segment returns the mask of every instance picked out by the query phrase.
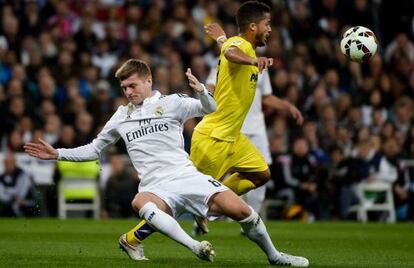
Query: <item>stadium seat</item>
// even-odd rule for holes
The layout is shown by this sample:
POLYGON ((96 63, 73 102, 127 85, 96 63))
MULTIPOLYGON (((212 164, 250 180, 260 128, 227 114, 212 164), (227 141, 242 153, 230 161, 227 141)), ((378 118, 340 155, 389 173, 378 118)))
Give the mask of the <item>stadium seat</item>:
POLYGON ((351 207, 349 212, 355 212, 358 220, 364 223, 368 221, 368 211, 382 211, 388 213, 387 223, 394 223, 396 220, 396 218, 393 197, 392 188, 391 184, 382 182, 373 182, 371 183, 360 183, 357 188, 357 194, 360 200, 360 203, 351 207), (383 194, 382 203, 377 203, 376 197, 381 196, 383 194))
POLYGON ((58 203, 59 219, 67 219, 67 211, 92 211, 95 219, 100 218, 100 199, 98 178, 99 170, 99 165, 97 165, 95 161, 87 162, 78 162, 58 161, 58 168, 64 174, 58 184, 58 203))

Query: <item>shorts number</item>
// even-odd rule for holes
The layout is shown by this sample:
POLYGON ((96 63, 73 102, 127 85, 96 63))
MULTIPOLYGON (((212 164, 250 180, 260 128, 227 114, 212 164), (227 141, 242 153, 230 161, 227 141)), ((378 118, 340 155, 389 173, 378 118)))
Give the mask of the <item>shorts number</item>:
POLYGON ((219 181, 215 180, 208 179, 210 180, 208 180, 213 186, 218 187, 222 186, 221 185, 221 183, 219 181))

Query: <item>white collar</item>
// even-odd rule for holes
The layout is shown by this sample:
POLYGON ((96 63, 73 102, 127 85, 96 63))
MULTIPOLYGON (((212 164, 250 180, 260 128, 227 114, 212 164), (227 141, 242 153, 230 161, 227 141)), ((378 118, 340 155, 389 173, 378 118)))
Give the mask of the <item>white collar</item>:
POLYGON ((154 92, 154 95, 145 99, 144 98, 143 104, 148 104, 152 103, 157 100, 158 100, 161 95, 161 93, 157 90, 152 91, 154 92))

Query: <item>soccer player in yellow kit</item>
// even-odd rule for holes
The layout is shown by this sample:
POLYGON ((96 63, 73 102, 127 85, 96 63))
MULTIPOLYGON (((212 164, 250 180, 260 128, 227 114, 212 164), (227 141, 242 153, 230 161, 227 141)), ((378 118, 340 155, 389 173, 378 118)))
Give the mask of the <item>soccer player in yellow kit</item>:
MULTIPOLYGON (((254 99, 259 72, 272 65, 273 59, 262 57, 256 57, 255 48, 265 45, 270 33, 270 9, 264 4, 256 2, 247 2, 239 8, 236 18, 239 29, 239 36, 232 37, 226 40, 225 33, 216 39, 221 46, 221 51, 217 68, 217 79, 214 94, 218 109, 213 113, 205 116, 195 129, 192 138, 190 158, 201 173, 210 175, 219 180, 239 195, 243 195, 249 191, 265 184, 270 178, 270 173, 267 163, 259 150, 241 131, 242 125, 254 99), (233 172, 230 176, 223 178, 228 172, 233 172), (224 43, 220 44, 221 37, 224 43)), ((272 103, 274 107, 288 111, 300 124, 303 119, 301 113, 292 105, 273 97, 272 103)), ((202 232, 208 232, 206 221, 196 218, 198 224, 202 232)), ((210 30, 215 31, 212 24, 205 28, 210 35, 210 30)))
MULTIPOLYGON (((275 110, 286 112, 293 117, 298 125, 303 124, 303 117, 300 111, 293 105, 287 101, 272 95, 272 90, 270 82, 269 72, 266 70, 259 74, 255 96, 248 112, 241 128, 241 132, 246 135, 249 139, 259 150, 268 164, 271 164, 271 159, 269 147, 269 142, 266 135, 264 116, 262 110, 262 105, 275 110)), ((245 202, 250 205, 258 214, 265 198, 266 185, 262 185, 262 186, 250 191, 245 195, 243 195, 245 202)), ((217 42, 220 48, 227 39, 226 34, 222 28, 216 23, 205 25, 205 30, 208 35, 217 42)), ((217 67, 212 67, 209 74, 206 82, 207 89, 214 92, 217 81, 217 67)), ((193 230, 194 234, 202 233, 203 231, 195 226, 193 230)))
POLYGON ((271 178, 268 165, 259 151, 240 130, 254 98, 258 76, 259 72, 272 65, 273 59, 262 57, 256 58, 255 47, 265 45, 271 31, 270 22, 270 8, 264 4, 257 2, 245 2, 237 12, 236 19, 240 32, 239 36, 232 37, 223 43, 219 60, 217 80, 214 96, 217 104, 217 111, 206 116, 202 120, 195 128, 192 138, 190 158, 201 172, 210 175, 219 180, 229 171, 234 172, 222 182, 239 195, 243 194, 266 183, 271 178))

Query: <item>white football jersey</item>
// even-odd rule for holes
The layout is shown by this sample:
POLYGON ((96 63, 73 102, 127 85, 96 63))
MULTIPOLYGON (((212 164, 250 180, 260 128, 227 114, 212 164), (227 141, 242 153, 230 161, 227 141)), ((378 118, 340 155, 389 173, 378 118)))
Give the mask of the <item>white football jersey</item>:
MULTIPOLYGON (((248 135, 251 134, 258 134, 265 133, 266 129, 264 117, 262 110, 262 97, 267 96, 272 94, 272 89, 269 75, 268 70, 263 70, 263 72, 259 74, 257 83, 256 88, 255 96, 249 111, 246 116, 245 120, 241 129, 241 132, 248 135)), ((210 72, 206 80, 206 84, 215 86, 217 78, 217 68, 211 68, 210 72)))
POLYGON ((120 106, 95 139, 90 144, 71 149, 58 149, 59 160, 81 161, 98 159, 102 150, 110 144, 115 143, 120 137, 124 140, 129 155, 134 166, 137 170, 141 179, 140 188, 176 178, 185 168, 193 165, 184 149, 183 128, 183 123, 190 118, 203 116, 205 113, 214 111, 215 107, 214 99, 208 93, 200 97, 201 101, 183 94, 162 95, 157 90, 155 95, 144 100, 143 104, 135 107, 132 113, 128 116, 128 106, 120 106))

